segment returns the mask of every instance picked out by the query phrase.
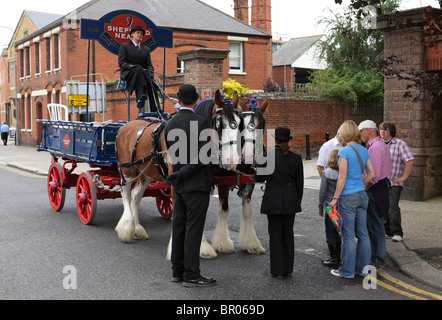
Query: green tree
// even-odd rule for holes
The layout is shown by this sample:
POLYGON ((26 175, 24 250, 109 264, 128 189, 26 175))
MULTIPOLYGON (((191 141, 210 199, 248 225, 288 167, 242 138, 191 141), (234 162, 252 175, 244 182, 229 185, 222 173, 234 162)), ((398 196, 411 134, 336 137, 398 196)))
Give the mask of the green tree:
POLYGON ((375 13, 364 8, 376 9, 377 14, 381 13, 385 14, 392 12, 399 6, 401 0, 387 0, 383 1, 364 1, 364 4, 373 7, 361 7, 359 2, 354 1, 341 13, 336 14, 329 18, 324 18, 319 21, 320 24, 326 24, 329 31, 324 40, 319 41, 317 53, 318 57, 325 60, 328 65, 327 69, 314 72, 312 76, 312 82, 320 84, 326 89, 322 92, 326 98, 343 100, 352 103, 356 108, 359 101, 378 101, 383 98, 384 86, 383 87, 384 76, 381 62, 384 45, 383 32, 368 28, 369 17, 375 13))

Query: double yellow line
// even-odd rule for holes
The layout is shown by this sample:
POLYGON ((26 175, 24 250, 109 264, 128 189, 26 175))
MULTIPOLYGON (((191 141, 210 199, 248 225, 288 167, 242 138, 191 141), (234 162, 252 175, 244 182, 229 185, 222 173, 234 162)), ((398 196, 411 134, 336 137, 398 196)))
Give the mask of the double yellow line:
MULTIPOLYGON (((442 300, 442 296, 429 292, 422 290, 404 282, 393 277, 381 269, 377 269, 377 274, 383 278, 402 287, 407 290, 421 295, 426 297, 430 297, 437 300, 442 300)), ((380 279, 375 279, 377 285, 379 285, 389 290, 408 297, 418 300, 429 300, 429 299, 417 295, 397 288, 384 282, 379 280, 380 279)))
POLYGON ((24 176, 34 178, 46 178, 46 177, 29 172, 12 167, 1 165, 0 164, 0 168, 8 171, 11 172, 24 176))

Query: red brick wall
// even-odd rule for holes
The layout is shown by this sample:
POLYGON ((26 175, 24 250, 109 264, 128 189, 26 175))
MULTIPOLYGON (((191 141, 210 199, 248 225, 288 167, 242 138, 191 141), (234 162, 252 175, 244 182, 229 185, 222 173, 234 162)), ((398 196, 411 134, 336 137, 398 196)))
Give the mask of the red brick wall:
POLYGON ((329 132, 330 139, 334 137, 341 124, 346 120, 350 119, 350 107, 341 102, 329 101, 286 100, 281 100, 269 100, 269 105, 265 113, 266 125, 267 129, 274 129, 279 126, 284 126, 291 129, 291 134, 294 138, 290 143, 292 151, 304 155, 306 154, 306 134, 310 135, 310 142, 311 156, 316 156, 320 148, 325 141, 326 132, 329 132))

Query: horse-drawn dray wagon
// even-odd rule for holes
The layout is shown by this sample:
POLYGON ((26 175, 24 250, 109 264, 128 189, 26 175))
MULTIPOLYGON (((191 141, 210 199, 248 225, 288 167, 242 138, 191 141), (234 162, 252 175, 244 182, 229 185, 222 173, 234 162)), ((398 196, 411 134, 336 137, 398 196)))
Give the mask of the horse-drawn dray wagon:
MULTIPOLYGON (((42 126, 42 133, 38 150, 51 153, 52 163, 49 169, 47 180, 47 188, 50 205, 56 211, 63 210, 67 189, 75 188, 75 196, 78 214, 83 224, 92 224, 97 211, 97 200, 112 199, 120 198, 121 177, 118 168, 118 161, 116 157, 115 142, 119 130, 124 126, 125 122, 115 123, 90 123, 66 121, 41 120, 42 126), (89 164, 90 170, 80 173, 74 172, 80 162, 89 164)), ((171 191, 166 182, 152 182, 144 193, 144 197, 155 197, 159 212, 165 218, 170 218, 172 214, 172 205, 170 195, 171 191)))

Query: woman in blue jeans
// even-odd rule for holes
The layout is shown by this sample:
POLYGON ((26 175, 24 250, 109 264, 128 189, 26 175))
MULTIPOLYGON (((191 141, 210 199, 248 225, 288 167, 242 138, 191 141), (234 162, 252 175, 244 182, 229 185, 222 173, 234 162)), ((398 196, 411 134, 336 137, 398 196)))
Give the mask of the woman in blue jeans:
POLYGON ((361 139, 361 135, 357 125, 354 121, 348 120, 343 123, 340 130, 340 136, 347 145, 338 152, 339 162, 339 175, 335 193, 333 198, 329 205, 334 206, 338 205, 338 211, 342 218, 342 231, 343 237, 341 249, 343 264, 340 268, 331 270, 331 274, 338 277, 353 278, 355 273, 365 275, 364 268, 370 263, 371 253, 371 247, 367 227, 367 215, 368 197, 365 190, 366 184, 375 176, 373 167, 367 149, 360 145, 361 139), (362 179, 362 174, 365 169, 367 174, 362 179), (355 242, 355 236, 357 239, 357 248, 355 242))

